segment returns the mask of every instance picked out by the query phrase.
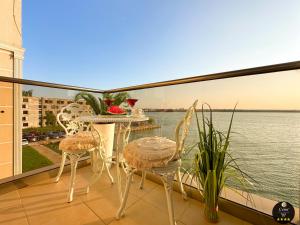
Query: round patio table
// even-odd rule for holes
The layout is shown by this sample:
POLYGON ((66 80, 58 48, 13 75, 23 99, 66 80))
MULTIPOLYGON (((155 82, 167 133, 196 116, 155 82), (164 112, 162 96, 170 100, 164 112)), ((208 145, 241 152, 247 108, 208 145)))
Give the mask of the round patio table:
POLYGON ((144 116, 140 116, 122 115, 92 115, 90 116, 81 116, 80 119, 81 121, 88 122, 103 124, 108 123, 126 123, 137 122, 141 122, 149 120, 149 117, 144 116))
MULTIPOLYGON (((124 168, 123 164, 123 158, 121 146, 125 147, 124 146, 125 136, 127 132, 124 131, 126 131, 130 132, 130 127, 132 122, 141 122, 149 120, 149 117, 143 116, 145 115, 140 116, 122 115, 95 115, 91 116, 81 116, 80 119, 81 121, 86 122, 92 123, 96 125, 99 124, 118 124, 116 132, 117 133, 116 148, 116 153, 117 175, 117 182, 118 188, 119 200, 122 201, 123 196, 122 189, 121 174, 120 167, 120 163, 121 163, 123 167, 121 168, 124 168)), ((106 134, 107 135, 113 135, 110 137, 106 137, 108 139, 113 141, 114 139, 114 133, 110 133, 112 134, 106 134)), ((112 150, 106 149, 105 150, 107 151, 112 153, 112 150)), ((94 127, 97 129, 97 126, 94 127)), ((103 136, 105 137, 105 133, 103 136)), ((127 139, 128 141, 128 136, 127 139)))

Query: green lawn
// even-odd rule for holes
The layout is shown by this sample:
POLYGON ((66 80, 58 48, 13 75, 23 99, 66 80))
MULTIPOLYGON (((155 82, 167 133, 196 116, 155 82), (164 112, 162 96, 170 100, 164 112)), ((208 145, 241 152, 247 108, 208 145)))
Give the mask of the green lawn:
POLYGON ((46 133, 51 132, 64 131, 62 127, 60 126, 47 126, 45 127, 28 128, 25 128, 22 130, 23 134, 27 134, 32 132, 37 133, 46 133))
POLYGON ((53 162, 49 160, 49 159, 42 155, 30 146, 23 146, 22 151, 23 149, 22 158, 22 168, 23 172, 25 172, 37 169, 45 166, 52 165, 53 163, 53 162))
POLYGON ((59 148, 59 142, 57 142, 53 143, 45 144, 45 146, 49 148, 55 152, 61 155, 62 153, 61 149, 60 151, 59 148))

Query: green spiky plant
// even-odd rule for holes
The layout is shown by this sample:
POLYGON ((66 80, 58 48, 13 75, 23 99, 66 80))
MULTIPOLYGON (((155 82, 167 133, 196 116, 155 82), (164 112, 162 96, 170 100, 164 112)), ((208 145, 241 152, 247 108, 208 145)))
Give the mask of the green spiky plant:
POLYGON ((103 99, 107 99, 114 100, 112 103, 112 105, 118 106, 122 104, 126 99, 130 98, 130 94, 129 96, 128 92, 120 92, 118 93, 113 94, 109 93, 104 93, 103 95, 103 99))
POLYGON ((216 130, 214 126, 212 110, 209 105, 205 103, 202 107, 202 118, 198 118, 197 112, 196 115, 197 128, 199 139, 188 152, 195 149, 193 165, 188 172, 189 174, 193 174, 192 180, 196 180, 196 182, 205 204, 204 213, 206 218, 211 222, 218 222, 218 201, 222 191, 228 179, 236 179, 241 186, 245 187, 252 184, 247 178, 254 180, 241 170, 237 163, 237 160, 233 158, 229 150, 231 132, 235 109, 235 106, 232 114, 227 132, 223 132, 216 130), (205 117, 204 108, 205 104, 209 107, 209 117, 205 117))
POLYGON ((102 95, 102 99, 101 97, 96 98, 93 94, 85 92, 81 92, 77 94, 76 94, 74 99, 77 101, 81 99, 84 99, 89 106, 91 107, 95 114, 96 115, 103 115, 107 114, 107 110, 108 108, 104 101, 106 99, 114 100, 112 103, 112 105, 117 106, 121 105, 126 99, 130 97, 128 93, 126 92, 122 92, 113 94, 109 93, 105 93, 102 95))

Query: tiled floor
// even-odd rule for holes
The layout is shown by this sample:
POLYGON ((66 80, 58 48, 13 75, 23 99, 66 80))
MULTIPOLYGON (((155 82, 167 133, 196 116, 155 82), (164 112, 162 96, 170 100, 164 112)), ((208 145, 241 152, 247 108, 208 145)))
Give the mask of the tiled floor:
MULTIPOLYGON (((89 167, 84 167, 78 170, 76 184, 76 189, 73 203, 66 203, 69 177, 69 173, 64 173, 60 182, 54 184, 55 171, 41 174, 32 177, 26 178, 18 182, 0 185, 0 224, 11 225, 23 225, 27 224, 36 225, 69 225, 102 225, 106 224, 115 225, 169 225, 164 191, 163 187, 148 180, 145 183, 145 188, 139 191, 138 184, 141 177, 135 176, 133 182, 128 201, 126 213, 125 217, 119 220, 115 220, 115 214, 118 208, 119 204, 116 185, 111 185, 105 173, 99 181, 91 189, 89 194, 85 194, 85 188, 91 173, 89 167)), ((210 223, 205 221, 202 213, 203 209, 203 205, 197 201, 192 199, 184 201, 178 193, 174 192, 173 196, 175 208, 175 213, 177 221, 177 225, 205 225, 210 223)), ((249 224, 226 213, 220 212, 220 225, 244 225, 249 224)))

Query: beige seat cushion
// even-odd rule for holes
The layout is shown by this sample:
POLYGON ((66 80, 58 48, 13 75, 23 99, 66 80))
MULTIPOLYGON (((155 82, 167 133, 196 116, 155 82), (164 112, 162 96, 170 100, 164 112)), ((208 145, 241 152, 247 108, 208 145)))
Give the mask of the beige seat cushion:
POLYGON ((145 137, 147 138, 142 138, 135 140, 131 142, 125 147, 124 152, 124 157, 129 165, 135 168, 140 169, 148 169, 156 167, 162 167, 166 165, 176 151, 176 142, 163 137, 145 137))
POLYGON ((75 153, 77 152, 81 152, 89 150, 99 145, 98 135, 95 134, 97 133, 93 133, 88 131, 83 131, 71 136, 68 136, 61 141, 59 145, 59 149, 63 151, 75 153))

